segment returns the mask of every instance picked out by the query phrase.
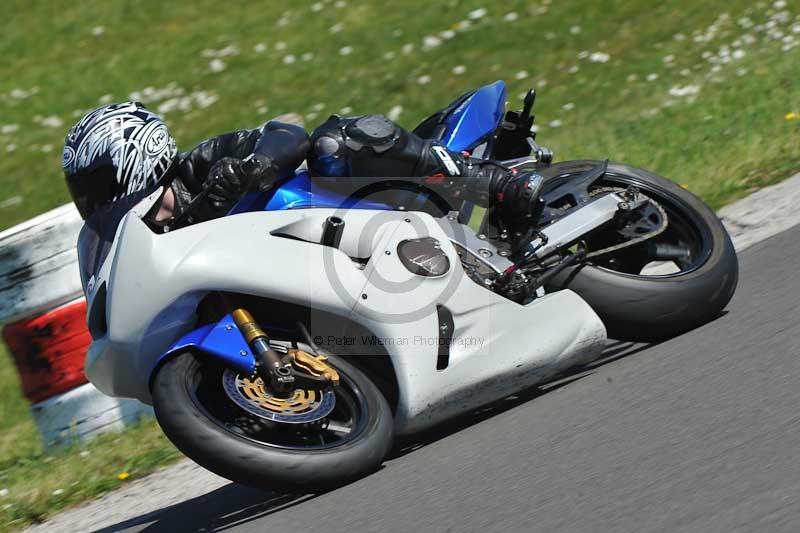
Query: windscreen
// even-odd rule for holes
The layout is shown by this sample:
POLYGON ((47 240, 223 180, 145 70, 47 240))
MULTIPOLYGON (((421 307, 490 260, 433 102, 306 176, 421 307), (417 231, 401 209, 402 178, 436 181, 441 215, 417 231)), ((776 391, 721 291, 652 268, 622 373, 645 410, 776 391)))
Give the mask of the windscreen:
POLYGON ((110 250, 118 228, 127 213, 145 198, 154 192, 151 190, 146 190, 122 198, 116 201, 100 207, 86 220, 78 238, 77 251, 82 284, 85 292, 89 280, 99 271, 106 259, 110 250))

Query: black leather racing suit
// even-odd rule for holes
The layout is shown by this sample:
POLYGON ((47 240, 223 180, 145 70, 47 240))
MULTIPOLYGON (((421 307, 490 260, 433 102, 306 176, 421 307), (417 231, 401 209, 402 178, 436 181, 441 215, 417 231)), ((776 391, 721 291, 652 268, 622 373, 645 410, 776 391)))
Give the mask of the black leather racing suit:
POLYGON ((186 217, 188 223, 200 222, 225 215, 241 194, 254 188, 267 189, 276 181, 288 176, 307 159, 312 176, 344 181, 356 178, 363 185, 369 180, 398 178, 424 185, 454 201, 469 200, 485 207, 497 202, 507 208, 512 217, 530 217, 536 209, 538 192, 529 180, 491 161, 473 159, 464 154, 451 151, 439 143, 408 132, 381 115, 345 118, 334 115, 312 132, 310 138, 301 126, 272 121, 257 129, 232 132, 205 141, 190 151, 179 155, 172 187, 176 198, 176 210, 178 217, 212 180, 221 181, 225 187, 214 186, 224 194, 210 193, 205 201, 196 202, 186 217))
MULTIPOLYGON (((171 185, 176 199, 176 217, 184 212, 194 198, 203 193, 205 187, 209 185, 208 181, 216 177, 212 171, 223 159, 243 160, 252 154, 269 162, 270 168, 263 171, 264 176, 255 176, 259 179, 280 179, 289 175, 305 160, 309 147, 309 138, 304 128, 292 124, 271 121, 260 128, 230 132, 204 141, 189 151, 178 155, 176 173, 171 185)), ((216 199, 211 194, 206 201, 199 202, 188 216, 188 223, 200 222, 224 216, 235 203, 235 199, 216 199)), ((240 168, 235 168, 235 172, 240 172, 240 168)))

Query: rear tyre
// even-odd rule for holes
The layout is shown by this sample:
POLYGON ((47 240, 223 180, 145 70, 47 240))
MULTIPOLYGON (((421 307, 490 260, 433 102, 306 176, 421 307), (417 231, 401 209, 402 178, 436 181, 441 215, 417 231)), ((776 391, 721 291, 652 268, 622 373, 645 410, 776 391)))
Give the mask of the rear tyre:
POLYGON ((318 492, 342 485, 371 473, 379 467, 393 442, 393 420, 388 404, 376 386, 358 368, 335 356, 329 356, 329 363, 340 373, 341 385, 335 388, 337 403, 329 418, 337 418, 338 430, 324 429, 327 420, 305 425, 271 422, 255 416, 241 408, 226 395, 222 385, 223 368, 213 361, 187 351, 167 361, 157 372, 152 387, 153 405, 158 422, 169 439, 187 456, 202 466, 233 481, 258 488, 284 492, 318 492))
MULTIPOLYGON (((606 325, 609 336, 620 340, 654 342, 675 336, 704 324, 718 317, 732 297, 738 282, 738 260, 730 238, 720 220, 700 199, 671 181, 650 172, 623 164, 609 163, 608 172, 599 185, 623 187, 632 185, 664 207, 669 214, 667 231, 655 239, 659 244, 682 247, 689 252, 677 267, 680 271, 662 275, 647 275, 640 270, 649 261, 648 254, 654 243, 644 243, 626 250, 623 257, 600 257, 584 266, 566 270, 549 283, 549 290, 568 288, 576 292, 590 304, 606 325)), ((600 161, 566 161, 539 171, 546 178, 545 191, 596 166, 600 161)))

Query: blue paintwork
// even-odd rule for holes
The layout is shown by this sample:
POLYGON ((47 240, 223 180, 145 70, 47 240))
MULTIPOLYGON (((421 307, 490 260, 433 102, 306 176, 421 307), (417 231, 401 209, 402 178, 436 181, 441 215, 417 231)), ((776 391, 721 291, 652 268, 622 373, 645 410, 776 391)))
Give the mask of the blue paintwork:
POLYGON ((228 367, 249 375, 254 372, 256 364, 255 358, 245 339, 229 313, 216 324, 210 324, 197 329, 184 336, 170 347, 156 362, 151 370, 152 379, 152 371, 159 367, 160 363, 173 354, 192 349, 200 351, 219 360, 228 367))
POLYGON ((302 208, 329 208, 390 210, 395 208, 391 205, 363 200, 345 196, 318 184, 311 177, 307 171, 302 170, 276 190, 267 203, 265 209, 269 211, 302 208))
POLYGON ((447 128, 442 139, 445 145, 450 149, 456 151, 471 150, 487 140, 495 131, 503 119, 506 99, 506 87, 504 81, 498 81, 492 84, 480 88, 455 109, 446 120, 447 128))
POLYGON ((316 184, 307 171, 302 170, 296 172, 294 176, 285 181, 278 187, 268 193, 252 193, 244 196, 234 207, 229 214, 234 214, 261 210, 272 211, 305 208, 364 209, 383 210, 394 210, 396 206, 348 197, 316 184))

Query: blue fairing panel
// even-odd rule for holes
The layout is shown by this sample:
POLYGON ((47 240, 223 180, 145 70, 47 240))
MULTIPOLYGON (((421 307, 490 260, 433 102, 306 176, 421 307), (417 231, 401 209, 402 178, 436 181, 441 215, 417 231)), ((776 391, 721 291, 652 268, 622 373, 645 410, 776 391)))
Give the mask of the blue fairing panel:
POLYGON ((447 125, 442 141, 450 149, 456 151, 471 150, 490 138, 503 119, 506 99, 506 87, 504 81, 498 81, 492 84, 482 87, 455 109, 445 121, 447 125))
POLYGON ((343 195, 315 182, 310 176, 308 172, 303 170, 296 173, 294 177, 283 184, 270 199, 265 209, 269 211, 276 210, 313 207, 318 208, 326 208, 391 210, 395 208, 386 204, 373 202, 343 195))
POLYGON ((304 208, 366 209, 383 210, 395 210, 394 206, 345 196, 315 183, 306 170, 302 170, 268 193, 251 193, 241 199, 229 214, 232 214, 262 210, 271 211, 304 208))
POLYGON ((158 360, 151 371, 152 379, 152 371, 159 367, 162 361, 174 354, 189 350, 202 352, 218 360, 227 367, 235 369, 249 376, 254 372, 256 363, 255 358, 242 334, 229 313, 216 324, 210 324, 197 329, 184 336, 170 347, 158 360))

